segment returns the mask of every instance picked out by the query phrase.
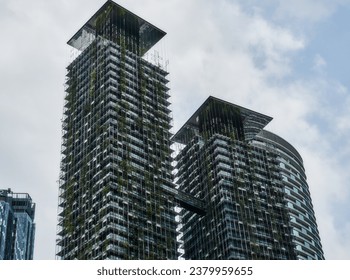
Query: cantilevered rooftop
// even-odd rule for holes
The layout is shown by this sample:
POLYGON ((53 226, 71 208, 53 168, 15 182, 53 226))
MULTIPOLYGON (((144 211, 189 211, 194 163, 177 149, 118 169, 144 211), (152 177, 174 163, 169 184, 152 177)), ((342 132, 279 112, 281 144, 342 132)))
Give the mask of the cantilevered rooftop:
POLYGON ((125 35, 131 36, 137 40, 140 46, 140 55, 144 54, 162 38, 166 35, 166 33, 133 13, 127 10, 113 1, 109 0, 79 29, 79 30, 67 43, 71 46, 81 51, 85 49, 96 37, 100 35, 107 36, 110 41, 118 35, 115 33, 122 33, 125 35), (112 28, 106 32, 106 30, 102 31, 101 27, 101 23, 110 19, 112 28))
MULTIPOLYGON (((190 118, 174 136, 172 140, 178 143, 187 144, 192 139, 194 135, 198 134, 203 136, 217 132, 219 132, 214 130, 218 128, 225 130, 227 134, 230 134, 235 133, 234 137, 240 140, 244 140, 248 141, 254 138, 273 118, 265 115, 211 96, 210 96, 190 118)), ((221 134, 224 131, 220 131, 221 134)))

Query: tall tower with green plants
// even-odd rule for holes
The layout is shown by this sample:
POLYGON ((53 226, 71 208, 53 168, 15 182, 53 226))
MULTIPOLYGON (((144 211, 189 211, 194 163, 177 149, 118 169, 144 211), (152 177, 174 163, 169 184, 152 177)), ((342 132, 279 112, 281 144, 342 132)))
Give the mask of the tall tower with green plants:
POLYGON ((56 253, 58 259, 177 259, 176 226, 174 204, 174 195, 167 190, 174 189, 171 163, 170 134, 171 121, 168 98, 167 73, 161 66, 146 61, 143 57, 166 33, 112 1, 107 1, 83 26, 67 43, 81 53, 67 66, 67 76, 63 123, 63 135, 61 169, 59 187, 58 235, 56 253))

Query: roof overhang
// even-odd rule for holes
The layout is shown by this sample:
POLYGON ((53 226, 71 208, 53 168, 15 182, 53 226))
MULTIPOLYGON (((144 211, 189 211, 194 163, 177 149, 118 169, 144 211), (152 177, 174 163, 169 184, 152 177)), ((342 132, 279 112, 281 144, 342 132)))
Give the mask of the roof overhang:
POLYGON ((141 56, 145 53, 153 46, 162 38, 166 35, 166 33, 148 22, 117 4, 114 1, 108 0, 76 33, 67 43, 69 45, 81 51, 82 51, 95 39, 96 35, 96 29, 99 19, 107 14, 111 13, 112 19, 116 24, 122 22, 126 26, 130 25, 135 29, 143 45, 141 56))
POLYGON ((250 140, 264 128, 273 118, 265 115, 251 110, 229 102, 210 96, 197 110, 172 138, 173 141, 183 144, 187 144, 189 139, 195 135, 195 132, 199 130, 199 117, 202 112, 208 108, 211 104, 215 102, 220 103, 224 106, 228 106, 230 109, 240 113, 244 129, 244 132, 246 140, 250 140))

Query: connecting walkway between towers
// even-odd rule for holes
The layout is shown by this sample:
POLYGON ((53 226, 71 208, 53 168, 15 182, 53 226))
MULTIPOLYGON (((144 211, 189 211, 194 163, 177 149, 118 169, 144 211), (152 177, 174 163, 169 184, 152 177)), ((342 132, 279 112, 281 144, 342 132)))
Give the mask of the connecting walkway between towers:
POLYGON ((168 187, 164 185, 161 187, 168 193, 172 195, 174 195, 176 201, 179 205, 180 206, 190 211, 194 212, 198 214, 203 215, 206 213, 205 207, 205 203, 201 200, 192 196, 192 195, 186 193, 180 190, 173 188, 168 187))

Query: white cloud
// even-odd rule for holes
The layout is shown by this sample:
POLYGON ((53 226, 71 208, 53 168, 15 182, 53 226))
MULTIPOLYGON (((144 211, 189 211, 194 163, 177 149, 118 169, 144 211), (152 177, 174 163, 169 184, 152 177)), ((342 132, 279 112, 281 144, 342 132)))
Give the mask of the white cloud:
POLYGON ((320 72, 324 70, 324 69, 327 65, 327 63, 323 57, 319 54, 316 54, 314 57, 313 66, 313 70, 320 72))
POLYGON ((331 0, 298 0, 290 1, 276 0, 278 6, 277 13, 281 16, 286 16, 290 17, 309 21, 313 21, 313 22, 321 20, 329 16, 335 9, 337 5, 337 1, 331 0))
MULTIPOLYGON (((247 10, 257 11, 264 14, 267 10, 274 20, 289 21, 300 21, 304 23, 315 24, 330 17, 340 6, 345 6, 350 4, 350 1, 346 0, 296 0, 292 1, 276 0, 267 0, 263 1, 255 0, 239 0, 243 6, 245 6, 247 10)), ((302 27, 307 27, 303 25, 302 27)))

